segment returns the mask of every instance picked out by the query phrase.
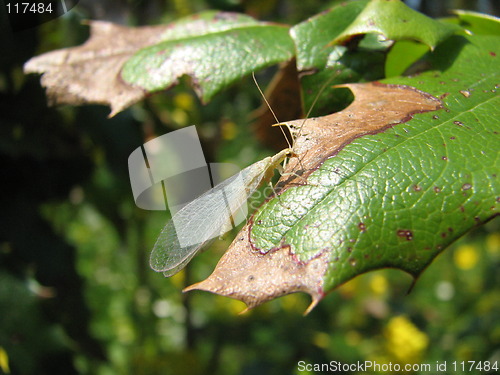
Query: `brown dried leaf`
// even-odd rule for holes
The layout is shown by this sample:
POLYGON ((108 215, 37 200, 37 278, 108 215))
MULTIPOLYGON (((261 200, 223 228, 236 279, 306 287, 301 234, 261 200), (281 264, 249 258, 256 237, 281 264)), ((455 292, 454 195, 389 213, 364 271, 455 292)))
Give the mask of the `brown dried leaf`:
POLYGON ((185 288, 184 292, 197 289, 203 290, 244 301, 250 309, 272 299, 295 292, 304 292, 310 294, 313 300, 308 311, 318 303, 323 296, 322 283, 318 282, 326 272, 328 263, 327 253, 323 253, 319 256, 306 263, 298 262, 288 246, 263 254, 253 249, 250 241, 249 232, 251 228, 251 222, 245 225, 219 262, 214 272, 205 280, 185 288))
POLYGON ((130 28, 103 21, 89 21, 91 35, 87 42, 80 46, 50 52, 31 59, 25 64, 24 69, 26 73, 42 73, 42 85, 47 88, 50 104, 78 104, 93 103, 110 105, 112 110, 110 117, 144 98, 145 92, 141 89, 127 84, 121 80, 119 73, 124 63, 141 48, 160 42, 166 26, 153 26, 130 28))
POLYGON ((286 179, 286 185, 303 184, 304 179, 309 174, 327 158, 334 156, 344 147, 355 139, 370 134, 376 134, 401 123, 409 121, 413 114, 437 110, 442 106, 441 102, 431 95, 409 86, 374 83, 361 83, 335 86, 348 88, 353 92, 355 99, 349 106, 342 111, 330 115, 302 120, 296 120, 287 122, 295 138, 294 153, 285 171, 285 175, 293 175, 286 179), (301 169, 305 171, 301 176, 301 169))
MULTIPOLYGON (((410 120, 413 114, 436 110, 442 107, 441 102, 432 96, 409 86, 388 85, 376 83, 342 85, 354 91, 355 101, 344 110, 330 115, 305 120, 295 120, 288 123, 297 137, 294 147, 294 153, 280 181, 282 189, 306 183, 307 176, 328 158, 335 156, 340 150, 355 139, 368 134, 376 134, 396 125, 410 120)), ((218 263, 213 273, 205 280, 186 288, 185 291, 199 289, 242 300, 250 308, 280 296, 295 292, 305 292, 311 295, 313 301, 307 311, 311 310, 325 295, 323 278, 328 268, 330 253, 325 251, 306 262, 300 262, 288 244, 272 249, 257 249, 251 239, 250 233, 253 223, 251 218, 218 263)))

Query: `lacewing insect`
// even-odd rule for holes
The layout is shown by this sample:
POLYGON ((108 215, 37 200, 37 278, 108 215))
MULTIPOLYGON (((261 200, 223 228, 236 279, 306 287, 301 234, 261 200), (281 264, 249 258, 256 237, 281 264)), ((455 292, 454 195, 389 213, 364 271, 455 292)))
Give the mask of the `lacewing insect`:
MULTIPOLYGON (((265 182, 269 182, 273 175, 275 169, 282 170, 281 164, 287 156, 293 155, 293 148, 289 143, 289 147, 271 157, 267 157, 251 165, 240 172, 219 184, 184 206, 169 220, 161 232, 153 248, 150 259, 150 265, 153 270, 164 273, 168 278, 183 269, 198 252, 215 238, 229 231, 232 227, 231 221, 238 214, 238 210, 244 205, 249 197, 265 182)), ((253 75, 254 80, 260 93, 274 116, 278 125, 288 125, 279 122, 253 75)), ((302 124, 304 124, 321 93, 327 84, 325 84, 318 94, 302 124)), ((287 138, 282 128, 283 135, 287 138)))
POLYGON ((150 265, 156 272, 163 272, 165 276, 171 276, 178 272, 206 245, 213 239, 230 230, 232 226, 228 219, 227 211, 229 207, 232 218, 240 208, 262 183, 270 180, 274 173, 274 169, 281 169, 281 162, 293 152, 290 147, 271 157, 267 157, 251 165, 232 177, 222 182, 189 203, 182 208, 167 222, 155 244, 150 259, 150 265))

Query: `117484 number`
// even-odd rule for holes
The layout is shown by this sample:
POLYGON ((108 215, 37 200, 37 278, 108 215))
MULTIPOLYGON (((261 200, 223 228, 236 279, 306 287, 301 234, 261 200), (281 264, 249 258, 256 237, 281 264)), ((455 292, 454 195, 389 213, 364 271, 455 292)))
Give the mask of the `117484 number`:
POLYGON ((498 371, 499 367, 497 361, 463 361, 459 362, 459 361, 452 362, 453 371, 470 372, 483 372, 498 371))
POLYGON ((15 14, 38 13, 52 13, 53 11, 51 3, 46 4, 39 2, 40 3, 32 2, 34 3, 28 2, 24 2, 20 3, 16 2, 16 3, 6 3, 7 10, 9 14, 15 14))

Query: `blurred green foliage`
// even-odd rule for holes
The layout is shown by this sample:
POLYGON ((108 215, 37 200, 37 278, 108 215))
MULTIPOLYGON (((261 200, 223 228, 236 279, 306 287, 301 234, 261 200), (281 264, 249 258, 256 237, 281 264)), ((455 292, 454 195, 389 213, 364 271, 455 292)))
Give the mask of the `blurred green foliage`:
MULTIPOLYGON (((230 234, 196 259, 188 269, 168 280, 149 270, 148 255, 167 214, 142 211, 134 206, 127 173, 127 156, 147 139, 195 123, 201 135, 207 160, 228 161, 243 167, 271 153, 256 142, 249 124, 250 114, 260 103, 259 94, 249 78, 217 96, 208 106, 201 106, 185 83, 174 90, 155 96, 109 120, 107 108, 96 106, 49 108, 37 77, 22 75, 22 63, 30 57, 49 50, 82 43, 87 37, 87 28, 80 25, 81 19, 107 17, 136 24, 164 22, 206 8, 241 11, 260 18, 293 24, 324 9, 327 4, 318 0, 295 2, 250 0, 226 0, 151 2, 137 1, 118 1, 101 15, 90 5, 82 4, 64 17, 38 28, 10 35, 9 52, 0 58, 0 163, 3 176, 0 199, 0 374, 136 374, 306 374, 298 371, 298 362, 317 363, 376 360, 382 363, 433 363, 437 361, 500 360, 500 289, 500 237, 498 220, 488 223, 454 245, 433 262, 407 296, 413 282, 408 275, 392 270, 377 271, 357 278, 326 297, 308 317, 301 316, 309 301, 305 295, 289 295, 242 315, 243 303, 201 292, 183 295, 180 289, 207 276, 231 240, 230 234)), ((259 82, 268 82, 270 71, 259 74, 259 82)))

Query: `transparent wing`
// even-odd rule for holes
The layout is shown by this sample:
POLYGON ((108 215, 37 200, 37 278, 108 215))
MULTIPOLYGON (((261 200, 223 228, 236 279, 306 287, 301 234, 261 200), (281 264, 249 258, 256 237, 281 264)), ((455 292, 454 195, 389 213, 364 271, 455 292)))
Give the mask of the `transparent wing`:
POLYGON ((150 259, 150 265, 156 272, 162 272, 167 276, 171 276, 179 271, 210 241, 228 231, 232 228, 231 216, 237 222, 236 217, 246 217, 246 211, 242 214, 240 210, 247 199, 259 186, 269 166, 269 157, 246 168, 239 173, 224 181, 180 209, 164 227, 153 248, 150 259))

